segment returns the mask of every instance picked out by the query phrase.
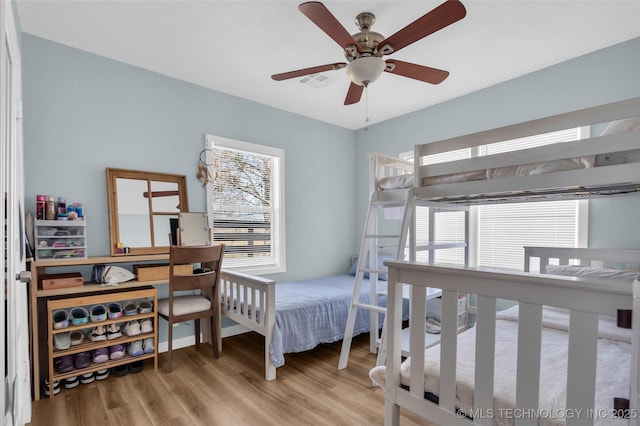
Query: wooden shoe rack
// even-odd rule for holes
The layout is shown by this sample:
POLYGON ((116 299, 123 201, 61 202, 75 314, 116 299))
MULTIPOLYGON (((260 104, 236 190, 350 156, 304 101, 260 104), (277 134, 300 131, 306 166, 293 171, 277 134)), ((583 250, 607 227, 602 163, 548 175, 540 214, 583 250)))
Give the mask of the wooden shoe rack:
MULTIPOLYGON (((158 365, 158 358, 157 353, 158 343, 157 328, 158 324, 156 311, 157 301, 157 290, 151 286, 146 286, 127 291, 120 291, 97 295, 85 296, 61 299, 48 299, 47 304, 48 330, 48 375, 49 383, 53 384, 56 380, 61 382, 65 379, 134 362, 152 358, 156 369, 158 365), (82 325, 73 325, 70 319, 68 327, 58 329, 54 329, 53 322, 53 313, 57 310, 65 310, 69 311, 74 307, 84 306, 89 308, 94 305, 100 304, 108 307, 109 303, 117 302, 122 304, 128 300, 138 300, 141 299, 148 299, 153 301, 153 312, 120 317, 115 319, 108 319, 98 322, 88 322, 82 325), (55 360, 64 356, 93 351, 100 348, 107 348, 114 345, 121 344, 126 347, 128 343, 138 340, 142 340, 150 337, 154 339, 154 352, 137 356, 132 356, 127 353, 122 358, 99 363, 91 362, 88 368, 74 369, 65 373, 58 373, 55 369, 55 360), (153 323, 153 332, 132 336, 123 335, 118 338, 92 342, 88 336, 81 344, 62 350, 55 349, 54 338, 55 334, 76 331, 84 333, 90 332, 94 327, 102 325, 106 326, 116 323, 123 325, 128 321, 139 320, 150 318, 153 323)), ((53 398, 55 392, 49 392, 49 397, 53 398)))

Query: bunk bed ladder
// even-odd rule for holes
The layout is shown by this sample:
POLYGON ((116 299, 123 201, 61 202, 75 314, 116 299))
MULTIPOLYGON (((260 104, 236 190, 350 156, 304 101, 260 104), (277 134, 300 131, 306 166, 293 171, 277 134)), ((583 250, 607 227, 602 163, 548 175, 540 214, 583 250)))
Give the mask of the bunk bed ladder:
POLYGON ((386 274, 386 268, 382 268, 381 256, 393 251, 395 259, 403 259, 409 228, 408 224, 413 220, 413 198, 410 190, 406 190, 405 196, 401 199, 382 201, 378 200, 375 191, 372 195, 359 254, 353 291, 343 339, 338 369, 346 368, 353 336, 356 318, 360 309, 369 311, 370 327, 370 352, 375 353, 381 345, 381 341, 376 330, 380 329, 378 314, 386 314, 386 308, 379 305, 378 300, 379 293, 377 289, 380 274, 386 274), (396 225, 401 217, 393 214, 386 222, 396 222, 395 232, 387 233, 379 233, 379 228, 386 228, 380 226, 379 221, 385 215, 384 210, 391 208, 402 209, 402 221, 400 226, 396 225), (370 296, 369 303, 360 302, 360 295, 365 274, 369 274, 370 296))

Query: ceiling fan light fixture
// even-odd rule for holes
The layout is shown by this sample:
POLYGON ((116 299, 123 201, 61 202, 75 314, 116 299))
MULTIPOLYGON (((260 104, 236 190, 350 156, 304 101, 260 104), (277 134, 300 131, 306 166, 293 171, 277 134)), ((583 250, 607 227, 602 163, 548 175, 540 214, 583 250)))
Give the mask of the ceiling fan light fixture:
POLYGON ((380 57, 375 57, 361 57, 350 62, 346 67, 346 72, 350 79, 353 83, 361 86, 365 86, 370 83, 375 81, 380 77, 386 66, 385 61, 380 57))

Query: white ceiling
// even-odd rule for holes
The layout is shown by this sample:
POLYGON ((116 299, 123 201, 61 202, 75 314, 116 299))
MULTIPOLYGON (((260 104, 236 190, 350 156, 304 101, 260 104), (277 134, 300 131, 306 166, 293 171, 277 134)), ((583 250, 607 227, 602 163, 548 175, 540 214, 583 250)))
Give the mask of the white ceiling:
MULTIPOLYGON (((328 72, 329 84, 319 87, 302 84, 296 79, 278 82, 269 78, 272 74, 319 65, 344 61, 342 49, 298 10, 298 1, 137 0, 127 1, 73 0, 17 0, 20 23, 24 32, 226 93, 351 129, 364 128, 368 110, 371 124, 411 112, 614 44, 640 36, 640 0, 588 0, 462 0, 468 12, 465 18, 387 57, 451 71, 449 78, 437 86, 386 73, 370 86, 359 104, 343 106, 349 82, 344 70, 328 72)), ((350 33, 356 33, 355 16, 362 11, 372 11, 377 17, 372 29, 388 37, 438 5, 442 1, 324 1, 325 5, 350 33)))

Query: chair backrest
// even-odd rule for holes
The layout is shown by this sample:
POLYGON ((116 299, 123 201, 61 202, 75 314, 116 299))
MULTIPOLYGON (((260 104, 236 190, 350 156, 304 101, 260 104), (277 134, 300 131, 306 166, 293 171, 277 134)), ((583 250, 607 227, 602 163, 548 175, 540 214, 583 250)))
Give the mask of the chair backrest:
POLYGON ((190 246, 186 247, 174 246, 170 247, 169 281, 170 287, 170 292, 202 289, 207 288, 214 288, 219 278, 223 258, 224 248, 224 244, 218 243, 208 246, 190 246), (177 265, 191 265, 199 263, 203 272, 192 274, 181 274, 175 272, 177 265))

